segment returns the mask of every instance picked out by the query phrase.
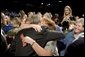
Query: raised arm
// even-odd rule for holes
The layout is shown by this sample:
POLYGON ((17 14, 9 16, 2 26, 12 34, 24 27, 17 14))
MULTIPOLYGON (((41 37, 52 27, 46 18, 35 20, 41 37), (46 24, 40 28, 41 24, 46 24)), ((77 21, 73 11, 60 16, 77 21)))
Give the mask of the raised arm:
POLYGON ((59 40, 65 38, 65 35, 63 33, 54 31, 47 31, 46 34, 46 38, 48 41, 55 40, 59 40))
POLYGON ((45 49, 39 45, 36 41, 31 38, 27 36, 23 39, 23 42, 25 42, 31 45, 35 52, 40 56, 52 56, 52 52, 48 50, 45 49))

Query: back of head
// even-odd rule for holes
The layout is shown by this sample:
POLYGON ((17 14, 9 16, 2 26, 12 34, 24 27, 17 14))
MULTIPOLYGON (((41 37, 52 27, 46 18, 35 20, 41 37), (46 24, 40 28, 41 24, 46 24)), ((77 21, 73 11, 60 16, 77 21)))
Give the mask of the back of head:
POLYGON ((53 20, 45 18, 43 18, 43 20, 47 26, 50 30, 55 30, 55 22, 53 20))
POLYGON ((43 18, 46 18, 51 19, 52 18, 52 14, 47 12, 43 15, 43 18))
POLYGON ((30 19, 29 17, 29 21, 32 23, 30 24, 38 24, 39 23, 41 18, 37 15, 33 15, 33 17, 32 15, 30 19))

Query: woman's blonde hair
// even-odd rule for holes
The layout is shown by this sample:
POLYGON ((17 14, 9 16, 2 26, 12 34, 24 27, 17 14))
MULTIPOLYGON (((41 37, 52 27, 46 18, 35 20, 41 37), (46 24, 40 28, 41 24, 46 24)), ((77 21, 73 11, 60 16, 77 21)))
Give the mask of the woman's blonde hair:
POLYGON ((72 10, 70 6, 66 6, 64 9, 64 18, 66 16, 65 13, 65 9, 68 8, 70 12, 69 16, 72 16, 72 10))
POLYGON ((19 18, 17 17, 16 17, 12 19, 11 22, 12 23, 14 27, 19 27, 21 23, 19 18))
POLYGON ((43 18, 43 19, 45 23, 48 27, 50 30, 55 30, 55 22, 52 20, 47 18, 43 18))

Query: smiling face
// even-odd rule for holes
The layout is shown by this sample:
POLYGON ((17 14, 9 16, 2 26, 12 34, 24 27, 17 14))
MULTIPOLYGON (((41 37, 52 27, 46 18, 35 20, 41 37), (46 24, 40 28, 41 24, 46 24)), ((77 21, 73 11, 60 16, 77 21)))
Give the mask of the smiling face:
POLYGON ((64 12, 65 10, 65 15, 69 15, 70 13, 70 9, 69 8, 65 8, 64 12))
POLYGON ((78 22, 78 24, 77 22, 74 28, 74 32, 78 34, 82 32, 83 30, 84 32, 84 29, 83 24, 78 22))

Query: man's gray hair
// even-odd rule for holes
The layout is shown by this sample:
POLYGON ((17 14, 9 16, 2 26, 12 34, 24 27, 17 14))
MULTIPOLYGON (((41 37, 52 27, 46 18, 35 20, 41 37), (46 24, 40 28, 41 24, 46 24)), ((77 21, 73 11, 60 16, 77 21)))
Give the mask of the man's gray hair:
POLYGON ((80 18, 75 22, 80 23, 84 26, 84 18, 80 18))

